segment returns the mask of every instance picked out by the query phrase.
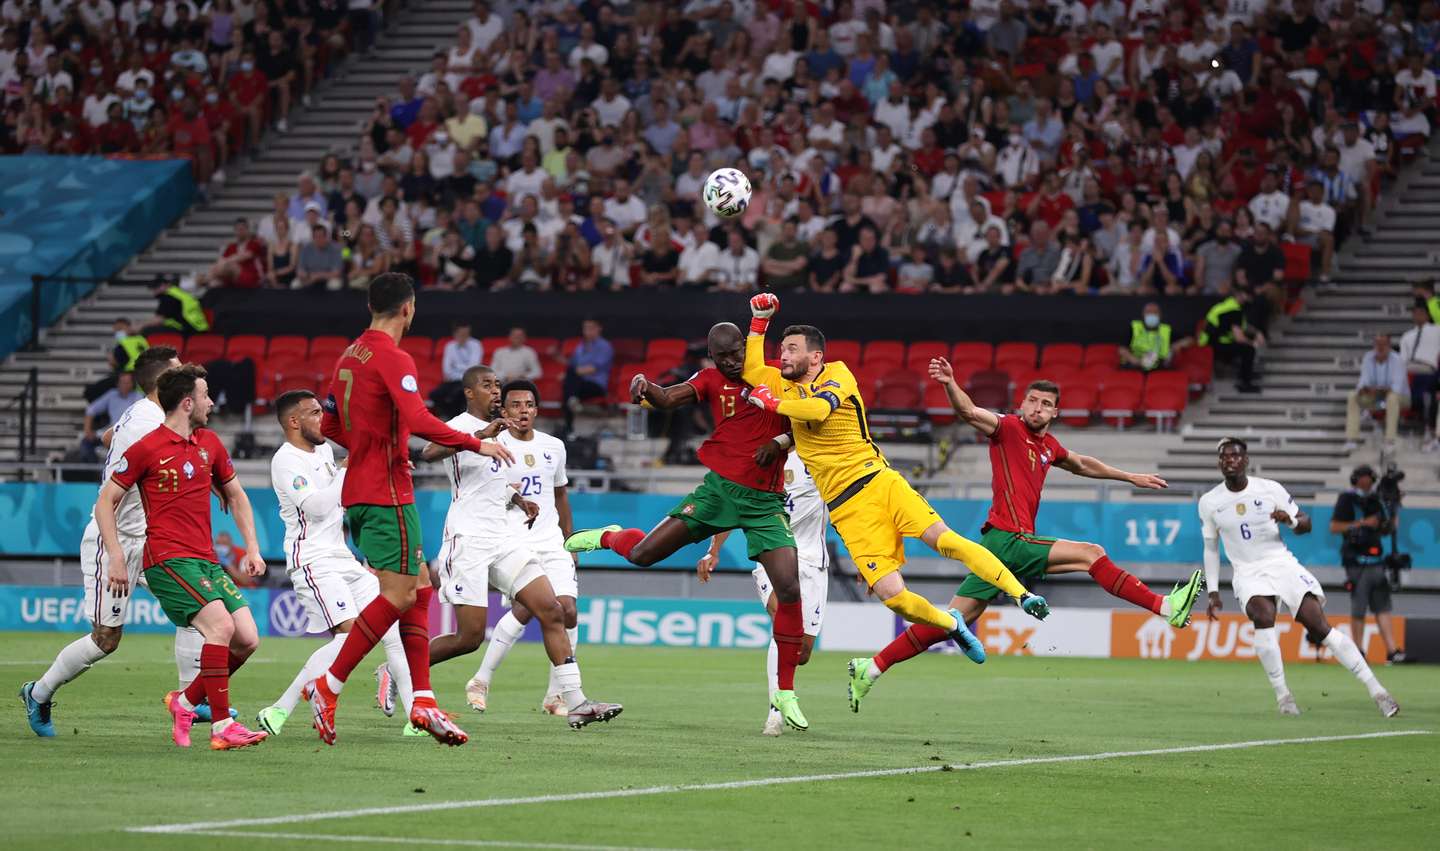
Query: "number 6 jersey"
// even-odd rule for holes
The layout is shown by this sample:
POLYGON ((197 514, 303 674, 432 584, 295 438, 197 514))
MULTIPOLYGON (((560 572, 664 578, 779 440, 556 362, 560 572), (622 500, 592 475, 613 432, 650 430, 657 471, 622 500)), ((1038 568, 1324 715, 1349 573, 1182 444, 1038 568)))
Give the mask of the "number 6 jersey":
POLYGON ((1203 537, 1209 541, 1219 537, 1223 543, 1226 555, 1232 566, 1238 572, 1275 564, 1300 564, 1282 540, 1278 522, 1270 517, 1276 509, 1284 510, 1293 520, 1301 510, 1291 496, 1279 482, 1249 475, 1247 486, 1239 492, 1230 491, 1223 482, 1202 496, 1198 504, 1203 537))

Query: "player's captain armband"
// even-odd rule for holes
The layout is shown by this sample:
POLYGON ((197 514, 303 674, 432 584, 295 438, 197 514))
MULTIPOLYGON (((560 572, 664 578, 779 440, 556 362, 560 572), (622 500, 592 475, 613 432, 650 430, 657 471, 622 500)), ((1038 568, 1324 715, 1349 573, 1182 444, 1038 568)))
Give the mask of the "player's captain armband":
POLYGON ((833 387, 839 390, 842 386, 839 381, 833 380, 828 380, 813 387, 812 389, 818 396, 820 389, 827 387, 833 387))
POLYGON ((414 393, 418 391, 418 384, 415 376, 408 374, 402 377, 400 384, 405 391, 414 393))
MULTIPOLYGON (((841 403, 839 398, 835 393, 828 391, 822 391, 813 394, 813 398, 822 399, 828 403, 833 411, 839 407, 841 403)), ((826 382, 829 384, 836 384, 836 382, 826 382)))

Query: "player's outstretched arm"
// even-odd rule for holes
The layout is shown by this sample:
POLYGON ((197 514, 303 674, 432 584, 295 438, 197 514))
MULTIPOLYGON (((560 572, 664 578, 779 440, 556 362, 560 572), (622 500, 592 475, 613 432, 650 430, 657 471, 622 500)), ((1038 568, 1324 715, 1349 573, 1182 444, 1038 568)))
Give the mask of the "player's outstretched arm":
POLYGON ((999 428, 999 417, 987 409, 975 405, 973 401, 955 381, 953 369, 947 359, 941 357, 930 360, 929 369, 929 376, 945 387, 950 403, 960 420, 970 425, 983 435, 989 437, 999 428))
POLYGON ((237 476, 233 476, 220 487, 231 507, 234 520, 245 544, 246 554, 241 566, 249 576, 259 576, 265 573, 266 565, 260 553, 252 506, 244 489, 241 485, 237 476))
POLYGON ((1157 475, 1132 473, 1112 467, 1096 458, 1071 452, 1055 465, 1077 476, 1098 479, 1122 481, 1143 489, 1166 489, 1169 483, 1157 475))
POLYGON ((693 403, 698 400, 698 394, 694 386, 687 382, 664 387, 649 381, 644 375, 638 374, 632 378, 630 385, 630 395, 633 403, 638 404, 644 403, 657 410, 668 410, 693 403))
POLYGON ((421 438, 442 446, 477 452, 481 451, 481 441, 474 436, 452 428, 432 414, 425 406, 421 398, 415 376, 416 371, 413 359, 409 354, 402 351, 381 366, 385 386, 402 420, 413 434, 421 438))

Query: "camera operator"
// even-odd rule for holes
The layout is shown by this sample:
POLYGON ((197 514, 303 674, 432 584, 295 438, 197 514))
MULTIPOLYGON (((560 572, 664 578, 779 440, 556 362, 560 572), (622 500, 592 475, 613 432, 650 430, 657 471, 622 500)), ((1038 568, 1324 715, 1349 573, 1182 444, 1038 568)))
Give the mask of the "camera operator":
POLYGON ((1330 532, 1342 536, 1341 557, 1347 576, 1346 587, 1351 596, 1352 636, 1364 651, 1364 621, 1367 610, 1375 614, 1389 663, 1404 661, 1404 652, 1397 647, 1393 634, 1391 590, 1386 568, 1383 537, 1395 529, 1396 517, 1377 489, 1378 475, 1369 465, 1360 465, 1350 476, 1351 489, 1340 494, 1332 513, 1330 532))

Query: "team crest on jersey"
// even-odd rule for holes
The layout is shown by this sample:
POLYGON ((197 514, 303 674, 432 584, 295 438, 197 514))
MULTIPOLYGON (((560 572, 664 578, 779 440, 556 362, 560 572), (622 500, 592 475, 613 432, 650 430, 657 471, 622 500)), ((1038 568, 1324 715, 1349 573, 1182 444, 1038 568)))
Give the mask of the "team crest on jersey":
POLYGON ((294 490, 302 490, 308 486, 308 480, 303 476, 297 475, 292 482, 292 486, 294 490))
POLYGON ((128 457, 122 455, 114 473, 121 474, 128 470, 128 457))
POLYGON ((789 470, 785 470, 784 480, 786 485, 793 484, 794 480, 794 474, 793 470, 789 470))
POLYGON ((548 462, 553 460, 551 453, 543 453, 542 456, 544 460, 548 462))
POLYGON ((183 466, 182 469, 187 479, 192 479, 194 475, 195 469, 191 462, 187 460, 183 466))
POLYGON ((203 590, 208 591, 213 591, 213 586, 211 582, 208 578, 202 577, 200 580, 200 584, 203 590))
POLYGON ((526 454, 524 457, 524 461, 526 466, 533 467, 535 464, 535 456, 532 454, 526 454))
POLYGON ((1243 516, 1246 514, 1246 507, 1244 503, 1237 503, 1235 507, 1238 515, 1243 516))
POLYGON ((198 448, 198 454, 202 464, 208 465, 210 461, 209 455, 206 449, 202 448, 198 448))
POLYGON ((695 508, 693 504, 688 503, 683 506, 681 513, 688 516, 694 514, 695 508))

